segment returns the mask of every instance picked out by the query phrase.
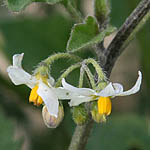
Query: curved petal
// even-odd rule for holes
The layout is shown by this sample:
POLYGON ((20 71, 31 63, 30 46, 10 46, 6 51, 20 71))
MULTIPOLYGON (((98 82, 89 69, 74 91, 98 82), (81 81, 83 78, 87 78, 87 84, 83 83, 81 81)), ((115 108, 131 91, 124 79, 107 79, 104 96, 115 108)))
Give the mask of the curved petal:
POLYGON ((65 89, 74 93, 77 95, 87 96, 94 95, 97 93, 93 90, 89 88, 77 88, 67 83, 63 77, 62 82, 62 84, 65 89))
POLYGON ((121 84, 117 83, 112 83, 115 90, 116 94, 123 92, 123 86, 121 84))
POLYGON ((75 96, 73 97, 72 97, 71 101, 69 103, 70 107, 73 106, 77 106, 82 103, 91 101, 92 99, 93 101, 92 97, 82 96, 75 96))
POLYGON ((28 87, 32 89, 35 85, 36 83, 36 79, 32 77, 29 73, 25 72, 22 68, 18 68, 11 66, 10 65, 7 69, 8 74, 12 82, 16 85, 26 84, 28 87))
POLYGON ((119 92, 121 93, 116 94, 116 96, 124 96, 133 94, 139 91, 140 89, 141 84, 142 80, 142 74, 139 70, 138 73, 139 76, 137 80, 135 85, 129 90, 124 92, 119 92))
POLYGON ((20 54, 17 54, 13 55, 13 66, 17 68, 22 68, 22 61, 24 54, 24 53, 20 54))
POLYGON ((39 87, 37 91, 38 95, 42 98, 48 110, 48 111, 51 115, 56 117, 57 119, 58 111, 59 104, 58 99, 54 92, 45 84, 42 82, 40 82, 39 85, 39 87))
POLYGON ((97 96, 107 97, 110 96, 115 96, 116 95, 116 91, 111 82, 105 87, 105 88, 98 93, 97 92, 97 96))

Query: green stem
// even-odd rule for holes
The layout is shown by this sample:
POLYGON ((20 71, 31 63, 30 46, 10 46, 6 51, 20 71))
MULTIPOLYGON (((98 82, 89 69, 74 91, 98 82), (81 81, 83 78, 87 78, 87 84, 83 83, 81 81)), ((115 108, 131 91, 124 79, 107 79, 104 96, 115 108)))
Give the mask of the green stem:
POLYGON ((86 124, 82 125, 77 125, 76 129, 75 130, 74 134, 72 138, 72 141, 68 149, 69 150, 85 150, 85 147, 87 143, 89 136, 90 135, 93 124, 93 121, 91 117, 90 117, 88 122, 86 124))
POLYGON ((96 89, 96 85, 95 82, 94 77, 90 70, 86 65, 82 65, 82 66, 86 73, 90 82, 93 89, 96 89))
POLYGON ((84 72, 85 72, 83 68, 81 66, 80 70, 80 74, 79 83, 79 88, 82 88, 83 86, 84 76, 84 72))
POLYGON ((54 54, 50 56, 46 59, 39 63, 39 64, 36 69, 35 68, 34 74, 36 74, 40 72, 42 72, 46 74, 44 75, 50 74, 50 68, 53 62, 61 58, 67 58, 72 59, 77 62, 81 61, 82 59, 79 57, 75 55, 67 53, 56 53, 58 54, 54 54))
POLYGON ((101 81, 106 81, 106 77, 105 74, 104 74, 102 69, 99 65, 94 59, 90 58, 83 61, 85 62, 83 63, 88 64, 92 64, 94 67, 98 75, 98 82, 101 81))
POLYGON ((78 62, 79 61, 81 61, 81 58, 75 55, 67 53, 59 53, 52 55, 43 61, 43 63, 46 63, 47 65, 51 65, 54 61, 59 59, 62 58, 69 58, 74 60, 78 62))
POLYGON ((78 63, 76 64, 75 64, 69 67, 58 79, 55 85, 55 87, 57 87, 61 86, 61 82, 63 78, 67 77, 72 71, 80 67, 81 65, 82 64, 78 63))

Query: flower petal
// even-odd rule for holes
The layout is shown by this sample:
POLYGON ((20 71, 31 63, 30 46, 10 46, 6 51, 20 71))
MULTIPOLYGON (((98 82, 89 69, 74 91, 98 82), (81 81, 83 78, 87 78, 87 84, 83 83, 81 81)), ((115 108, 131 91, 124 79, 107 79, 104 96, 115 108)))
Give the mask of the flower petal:
POLYGON ((67 90, 62 87, 57 88, 53 89, 58 98, 59 99, 63 99, 67 100, 72 98, 73 94, 73 93, 67 90))
POLYGON ((62 84, 65 89, 69 91, 73 92, 77 95, 87 96, 94 95, 97 93, 93 90, 89 88, 77 88, 67 83, 63 77, 62 81, 62 84))
POLYGON ((9 66, 7 69, 8 74, 12 82, 16 85, 26 84, 28 87, 32 89, 35 85, 36 81, 36 79, 30 75, 30 74, 26 72, 21 68, 17 68, 13 66, 9 66))
POLYGON ((24 54, 24 53, 20 54, 17 54, 13 55, 13 66, 17 68, 22 68, 22 61, 24 54))
POLYGON ((110 82, 105 88, 98 93, 97 92, 97 96, 107 97, 111 96, 115 96, 116 95, 116 91, 115 88, 114 88, 112 83, 110 82))
POLYGON ((124 96, 133 94, 139 91, 140 89, 141 84, 142 80, 142 74, 139 70, 138 73, 139 76, 136 82, 136 83, 130 90, 123 92, 118 93, 116 96, 124 96))
POLYGON ((47 86, 47 85, 42 82, 39 83, 39 87, 37 91, 37 92, 39 95, 40 96, 41 96, 47 108, 49 113, 51 114, 49 115, 55 116, 57 119, 58 114, 58 110, 59 104, 57 96, 55 94, 52 89, 47 86))
POLYGON ((70 107, 73 106, 77 106, 82 103, 91 101, 92 99, 92 97, 82 96, 76 96, 72 97, 71 101, 69 103, 70 107))
POLYGON ((50 76, 49 76, 48 80, 47 78, 48 84, 50 87, 53 86, 54 86, 55 82, 54 78, 50 76))
POLYGON ((117 94, 123 92, 123 86, 121 84, 117 83, 112 83, 115 90, 116 95, 117 94))

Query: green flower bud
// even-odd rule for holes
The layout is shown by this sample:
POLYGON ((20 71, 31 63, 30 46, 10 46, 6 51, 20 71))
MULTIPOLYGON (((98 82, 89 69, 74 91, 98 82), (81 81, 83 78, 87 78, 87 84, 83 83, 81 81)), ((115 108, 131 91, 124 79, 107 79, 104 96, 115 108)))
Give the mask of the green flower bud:
POLYGON ((97 102, 93 102, 92 107, 91 113, 92 117, 93 120, 98 123, 105 122, 106 122, 106 116, 104 114, 100 114, 98 111, 98 107, 97 102))
POLYGON ((74 106, 72 111, 73 113, 73 118, 74 122, 78 125, 82 125, 83 124, 87 121, 88 117, 88 114, 86 109, 83 104, 80 105, 75 107, 74 106))
POLYGON ((62 104, 61 106, 59 106, 58 118, 57 116, 57 118, 49 114, 48 110, 47 109, 46 104, 44 107, 43 105, 42 114, 45 125, 49 128, 54 128, 58 127, 59 123, 60 124, 64 117, 64 112, 62 104))

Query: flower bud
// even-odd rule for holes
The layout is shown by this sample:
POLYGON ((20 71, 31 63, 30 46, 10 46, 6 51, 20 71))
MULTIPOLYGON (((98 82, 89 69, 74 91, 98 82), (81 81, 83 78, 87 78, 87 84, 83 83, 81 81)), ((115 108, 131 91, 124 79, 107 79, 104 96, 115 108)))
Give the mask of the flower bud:
POLYGON ((64 117, 64 112, 62 104, 60 107, 59 105, 59 109, 57 118, 49 114, 48 110, 47 109, 46 104, 44 107, 43 105, 42 114, 45 125, 49 128, 54 128, 58 127, 58 126, 63 119, 64 117))
POLYGON ((73 108, 73 112, 72 110, 73 114, 73 118, 74 122, 78 125, 81 125, 85 123, 86 122, 88 118, 88 114, 86 109, 82 103, 81 105, 74 107, 73 108))
POLYGON ((93 102, 92 107, 91 113, 92 117, 93 120, 98 123, 105 122, 106 122, 106 118, 105 114, 100 114, 98 111, 98 109, 97 102, 93 102))

